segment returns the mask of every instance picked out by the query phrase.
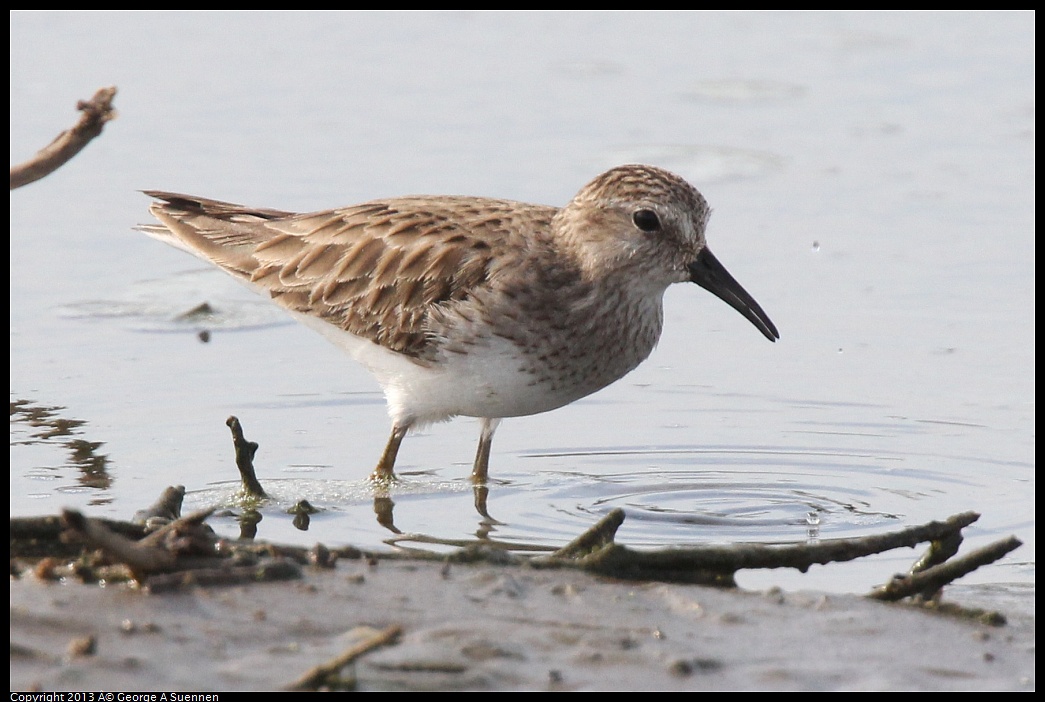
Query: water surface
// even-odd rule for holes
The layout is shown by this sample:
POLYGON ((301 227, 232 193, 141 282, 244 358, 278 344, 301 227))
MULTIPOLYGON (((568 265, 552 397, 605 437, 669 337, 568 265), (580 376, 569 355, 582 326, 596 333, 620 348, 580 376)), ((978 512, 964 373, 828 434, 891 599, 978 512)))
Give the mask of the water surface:
MULTIPOLYGON (((495 539, 518 544, 560 546, 615 506, 628 513, 618 540, 640 546, 733 542, 797 542, 883 532, 971 509, 984 513, 966 542, 973 547, 1014 533, 1027 543, 1003 562, 971 577, 982 582, 1034 581, 1034 104, 1034 15, 1030 13, 215 13, 18 12, 11 14, 11 161, 26 158, 74 121, 74 103, 104 85, 118 85, 119 120, 62 171, 11 194, 11 513, 28 516, 75 506, 97 516, 127 518, 173 483, 188 487, 187 507, 239 506, 227 416, 237 415, 260 448, 256 466, 276 500, 262 508, 260 539, 387 548, 429 540, 495 539), (771 315, 783 338, 770 345, 734 311, 695 286, 676 286, 666 297, 666 330, 651 359, 621 382, 557 412, 503 422, 496 439, 484 516, 468 479, 479 424, 463 418, 408 437, 398 460, 404 480, 386 497, 364 482, 388 435, 383 399, 374 380, 324 340, 206 265, 130 230, 149 216, 141 189, 158 188, 301 212, 412 193, 480 195, 563 205, 588 179, 614 164, 638 161, 668 167, 695 183, 714 207, 708 238, 716 254, 771 315), (321 509, 304 532, 283 511, 302 498, 321 509), (179 317, 203 301, 216 311, 210 320, 179 317)), ((798 576, 774 573, 741 581, 861 592, 917 557, 912 552, 798 576)), ((229 515, 215 526, 233 536, 240 525, 229 515)))

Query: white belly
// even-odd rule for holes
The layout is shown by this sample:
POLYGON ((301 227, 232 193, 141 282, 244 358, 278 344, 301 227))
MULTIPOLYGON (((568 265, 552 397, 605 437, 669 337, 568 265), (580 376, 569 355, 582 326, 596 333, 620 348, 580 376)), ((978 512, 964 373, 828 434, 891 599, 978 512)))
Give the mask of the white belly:
POLYGON ((524 369, 525 364, 514 343, 498 337, 489 338, 466 354, 449 352, 436 363, 425 365, 366 340, 350 334, 314 317, 295 314, 304 323, 321 332, 368 369, 380 383, 386 396, 390 417, 397 423, 424 423, 440 421, 456 416, 499 418, 534 414, 558 408, 592 392, 543 381, 524 369))

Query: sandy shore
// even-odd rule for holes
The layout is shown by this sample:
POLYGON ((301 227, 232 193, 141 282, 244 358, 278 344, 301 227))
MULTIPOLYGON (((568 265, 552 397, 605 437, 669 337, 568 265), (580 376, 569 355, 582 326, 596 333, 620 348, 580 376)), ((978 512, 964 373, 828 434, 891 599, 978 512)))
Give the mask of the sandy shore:
POLYGON ((308 670, 382 630, 402 628, 394 643, 370 651, 344 670, 360 690, 689 690, 712 689, 801 690, 1033 690, 1035 686, 1034 590, 1026 586, 950 586, 949 601, 1003 611, 1009 621, 1004 627, 848 596, 801 593, 728 591, 690 585, 614 581, 574 571, 542 571, 525 567, 382 561, 373 564, 341 561, 335 570, 307 569, 303 580, 152 595, 125 585, 104 586, 42 582, 29 574, 11 580, 11 690, 211 691, 284 689, 308 670))

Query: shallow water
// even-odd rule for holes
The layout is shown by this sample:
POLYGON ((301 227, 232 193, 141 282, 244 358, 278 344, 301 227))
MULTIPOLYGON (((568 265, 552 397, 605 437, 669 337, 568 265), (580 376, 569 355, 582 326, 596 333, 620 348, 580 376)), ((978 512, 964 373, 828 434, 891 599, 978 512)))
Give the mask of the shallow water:
MULTIPOLYGON (((187 507, 239 506, 227 416, 237 415, 260 448, 255 465, 275 500, 261 509, 260 539, 387 548, 482 538, 542 546, 561 546, 614 506, 626 509, 620 542, 643 546, 741 541, 796 542, 882 532, 972 509, 984 515, 968 532, 967 549, 1015 533, 1025 546, 971 580, 982 582, 1034 582, 1034 14, 1026 13, 149 13, 11 13, 11 159, 22 161, 73 122, 75 101, 115 83, 120 118, 64 169, 11 195, 11 513, 24 516, 77 507, 99 516, 127 518, 172 483, 188 486, 187 507), (182 191, 251 204, 303 211, 410 193, 470 194, 560 204, 609 165, 651 162, 683 174, 711 201, 710 247, 773 318, 783 338, 771 345, 728 307, 692 285, 668 291, 665 334, 650 360, 616 385, 556 412, 503 422, 494 445, 484 510, 468 479, 479 424, 466 418, 428 428, 404 441, 392 508, 365 480, 388 436, 383 398, 368 375, 316 334, 193 258, 130 230, 148 219, 146 187, 182 191), (302 498, 322 509, 301 532, 283 511, 302 498), (203 301, 215 310, 209 319, 180 318, 203 301)), ((862 592, 915 559, 911 552, 846 566, 741 577, 741 582, 862 592)), ((228 515, 215 526, 233 536, 240 524, 228 515)))

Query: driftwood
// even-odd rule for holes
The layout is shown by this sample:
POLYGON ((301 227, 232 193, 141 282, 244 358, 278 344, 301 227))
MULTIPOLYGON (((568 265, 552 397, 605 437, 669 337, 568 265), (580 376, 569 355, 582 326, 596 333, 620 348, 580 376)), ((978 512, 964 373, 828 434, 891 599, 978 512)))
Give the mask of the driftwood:
MULTIPOLYGON (((90 548, 102 549, 109 559, 126 565, 133 577, 156 591, 191 585, 227 584, 301 576, 297 564, 330 567, 340 558, 357 559, 435 560, 450 563, 484 563, 498 565, 523 565, 538 568, 573 568, 622 579, 694 583, 733 587, 737 570, 756 568, 794 568, 804 571, 811 565, 839 562, 952 537, 979 517, 974 513, 963 513, 943 520, 880 535, 810 544, 775 546, 744 544, 728 546, 694 546, 638 551, 614 542, 615 531, 624 521, 624 512, 617 508, 564 548, 544 555, 521 556, 518 544, 440 540, 413 535, 412 540, 460 547, 449 555, 412 548, 395 552, 366 551, 352 547, 329 549, 321 545, 312 548, 220 541, 204 523, 212 509, 178 519, 145 536, 132 525, 115 529, 110 521, 88 519, 74 511, 63 512, 64 539, 78 538, 90 548)), ((874 589, 868 596, 882 601, 916 596, 921 600, 931 599, 944 585, 1000 558, 1022 544, 1017 538, 1011 537, 958 558, 892 578, 887 584, 874 589)), ((11 519, 12 557, 39 555, 39 547, 22 547, 21 543, 38 544, 41 534, 55 536, 58 528, 55 519, 11 519)), ((547 551, 547 547, 535 546, 530 549, 547 551)))
POLYGON ((264 498, 268 497, 257 478, 253 464, 253 460, 259 446, 256 442, 249 441, 245 438, 241 424, 238 418, 231 415, 225 422, 232 432, 236 464, 239 471, 245 492, 249 496, 257 498, 264 498))
POLYGON ((308 671, 300 678, 286 688, 289 691, 312 691, 322 689, 345 689, 345 685, 338 679, 341 669, 370 651, 396 642, 402 631, 401 626, 395 625, 379 631, 376 631, 364 640, 350 647, 332 660, 314 667, 308 671))
POLYGON ((62 535, 63 540, 78 540, 91 549, 100 549, 107 559, 125 565, 134 580, 146 585, 153 592, 162 592, 194 585, 225 585, 299 578, 302 570, 294 562, 278 557, 262 561, 252 554, 231 549, 222 552, 220 540, 204 522, 214 512, 211 508, 177 519, 138 540, 130 539, 110 529, 98 520, 89 519, 72 510, 63 511, 62 521, 66 528, 62 535))
POLYGON ((145 509, 135 513, 133 521, 145 525, 148 530, 152 531, 179 518, 181 514, 181 509, 185 494, 185 487, 181 485, 167 487, 156 503, 145 509))
POLYGON ((1023 544, 1016 537, 1009 537, 972 552, 966 555, 911 574, 895 576, 890 582, 872 591, 868 596, 874 599, 894 601, 913 596, 923 599, 934 597, 944 586, 984 565, 994 562, 1023 544))
MULTIPOLYGON (((377 563, 380 559, 443 561, 447 571, 454 562, 544 568, 573 568, 622 579, 695 583, 735 587, 734 573, 742 568, 795 568, 804 571, 811 565, 846 560, 929 541, 930 547, 906 575, 897 576, 867 596, 879 600, 911 599, 992 625, 1005 624, 1002 614, 939 605, 941 587, 981 566, 993 562, 1021 544, 1014 537, 955 558, 963 528, 976 521, 979 515, 970 512, 885 534, 811 544, 768 546, 753 544, 708 547, 692 546, 638 552, 615 542, 615 535, 625 518, 623 510, 613 510, 569 544, 555 551, 534 545, 541 555, 522 555, 518 544, 500 544, 488 540, 451 542, 414 535, 402 535, 403 540, 457 545, 459 549, 448 555, 414 548, 390 552, 370 552, 351 547, 328 549, 320 544, 310 549, 240 540, 231 542, 217 538, 205 522, 213 510, 205 510, 182 518, 179 514, 184 487, 168 488, 159 502, 141 515, 153 520, 174 518, 148 534, 142 524, 127 524, 87 518, 68 510, 59 518, 11 520, 12 560, 22 556, 22 544, 33 544, 38 551, 40 542, 55 538, 60 527, 64 543, 74 541, 103 553, 102 560, 121 564, 133 578, 155 594, 195 587, 238 585, 301 578, 305 566, 332 568, 340 557, 377 563)), ((341 671, 376 648, 396 644, 404 629, 395 624, 382 630, 359 627, 364 638, 327 662, 313 667, 288 686, 288 690, 354 690, 355 680, 341 671)), ((256 477, 240 456, 253 456, 257 445, 244 439, 241 424, 230 417, 241 475, 256 477)), ((100 580, 80 558, 69 569, 85 580, 100 580)), ((61 577, 52 562, 36 569, 39 577, 61 577)), ((246 495, 251 502, 261 499, 256 492, 246 495)))
MULTIPOLYGON (((38 517, 10 518, 10 550, 11 558, 37 559, 42 558, 71 558, 80 554, 83 549, 82 542, 70 543, 62 540, 61 535, 68 527, 60 514, 38 517)), ((114 520, 95 518, 91 522, 105 527, 110 531, 132 540, 139 540, 148 533, 144 524, 114 520)))
POLYGON ((45 177, 71 159, 85 147, 91 140, 100 135, 106 123, 116 118, 117 114, 112 105, 117 89, 113 87, 106 87, 98 90, 90 100, 82 100, 77 103, 77 107, 82 113, 78 122, 71 128, 62 132, 47 146, 42 149, 30 160, 10 168, 10 190, 15 189, 45 177))
MULTIPOLYGON (((726 546, 682 546, 653 550, 636 550, 615 542, 615 535, 625 518, 623 510, 613 510, 560 550, 487 540, 449 540, 414 534, 400 534, 386 542, 398 550, 390 552, 366 551, 352 547, 329 549, 319 544, 311 549, 255 543, 246 536, 235 542, 219 540, 205 523, 210 510, 179 518, 183 487, 168 488, 161 501, 143 514, 152 515, 154 525, 173 519, 147 535, 142 527, 85 518, 75 512, 65 512, 61 519, 11 520, 11 558, 40 554, 40 543, 56 536, 60 525, 66 529, 64 540, 78 539, 128 568, 133 578, 155 590, 206 584, 224 584, 301 576, 299 566, 333 567, 338 559, 406 559, 502 565, 523 565, 536 568, 573 568, 622 579, 694 583, 735 587, 735 573, 742 569, 793 568, 805 572, 811 565, 845 561, 929 542, 929 550, 905 573, 874 589, 868 596, 880 600, 911 598, 924 602, 937 598, 942 587, 980 567, 993 562, 1022 544, 1014 536, 957 558, 962 529, 980 518, 973 511, 893 532, 856 538, 787 545, 738 544, 726 546), (406 546, 408 542, 458 547, 449 555, 406 546)), ((266 497, 251 463, 259 445, 246 439, 239 419, 231 416, 227 422, 233 435, 237 463, 248 499, 253 503, 266 497)), ((300 502, 294 512, 305 519, 313 507, 300 502)), ((391 502, 385 494, 375 496, 375 511, 381 514, 383 501, 391 502)))
POLYGON ((612 538, 624 519, 623 510, 615 509, 572 543, 547 557, 535 558, 532 564, 539 567, 578 567, 616 577, 678 581, 725 585, 733 585, 733 576, 737 570, 756 568, 794 568, 804 572, 812 565, 846 561, 924 542, 931 542, 951 536, 978 519, 980 515, 970 512, 956 515, 942 522, 936 522, 879 535, 806 544, 771 546, 756 544, 739 544, 724 546, 677 547, 653 551, 637 551, 615 543, 612 538))

